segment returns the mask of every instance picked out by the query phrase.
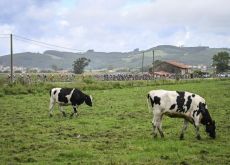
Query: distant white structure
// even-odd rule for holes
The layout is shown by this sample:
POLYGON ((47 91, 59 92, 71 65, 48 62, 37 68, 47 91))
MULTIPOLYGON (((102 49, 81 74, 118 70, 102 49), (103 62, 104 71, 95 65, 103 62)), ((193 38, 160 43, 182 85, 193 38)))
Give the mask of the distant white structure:
POLYGON ((200 65, 194 65, 190 67, 193 69, 197 69, 203 71, 207 71, 208 67, 209 66, 202 64, 198 64, 200 65))

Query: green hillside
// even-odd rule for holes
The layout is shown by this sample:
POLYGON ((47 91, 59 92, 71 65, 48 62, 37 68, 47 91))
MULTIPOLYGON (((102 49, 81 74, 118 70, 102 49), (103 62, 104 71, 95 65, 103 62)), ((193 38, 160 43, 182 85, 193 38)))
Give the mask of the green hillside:
MULTIPOLYGON (((91 50, 81 53, 67 52, 63 52, 52 50, 48 50, 42 53, 37 53, 27 52, 14 54, 14 66, 21 66, 30 68, 34 67, 46 69, 51 68, 52 65, 56 65, 60 68, 67 69, 71 69, 74 60, 81 57, 85 57, 91 59, 90 66, 89 64, 88 69, 107 69, 108 67, 117 68, 140 68, 142 64, 143 53, 137 49, 133 51, 129 52, 98 52, 91 50)), ((152 51, 154 48, 155 56, 155 60, 175 60, 186 64, 193 65, 203 64, 207 65, 211 65, 213 55, 221 51, 226 51, 230 53, 230 49, 224 48, 195 47, 179 47, 167 45, 162 45, 146 50, 142 50, 145 52, 144 61, 145 66, 152 64, 152 51)), ((0 56, 0 65, 9 66, 10 64, 10 55, 0 56)))

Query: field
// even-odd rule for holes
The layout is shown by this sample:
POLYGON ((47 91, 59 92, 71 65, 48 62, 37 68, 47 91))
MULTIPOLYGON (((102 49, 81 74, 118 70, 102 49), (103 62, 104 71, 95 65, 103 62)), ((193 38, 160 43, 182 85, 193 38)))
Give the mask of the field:
MULTIPOLYGON (((230 80, 206 80, 187 83, 156 85, 141 83, 139 86, 117 85, 117 88, 100 89, 84 88, 85 93, 93 95, 94 99, 94 104, 92 108, 85 105, 79 106, 79 116, 76 118, 63 117, 56 106, 54 111, 54 115, 51 119, 48 116, 49 96, 48 87, 43 90, 38 90, 35 92, 23 92, 14 94, 9 88, 0 90, 7 94, 0 94, 0 148, 1 152, 0 157, 0 164, 18 164, 22 163, 29 164, 163 164, 174 165, 214 164, 230 164, 230 121, 230 80), (214 140, 209 138, 206 134, 202 126, 200 130, 202 139, 200 141, 195 138, 195 134, 194 127, 190 124, 185 134, 185 140, 179 140, 179 136, 183 121, 182 119, 174 119, 165 117, 163 121, 163 130, 166 138, 162 139, 160 137, 153 139, 151 134, 152 130, 151 122, 153 114, 148 111, 146 100, 146 95, 148 91, 154 89, 185 90, 196 93, 204 97, 207 101, 212 118, 216 121, 217 129, 217 138, 214 140)), ((72 107, 64 107, 69 117, 72 107)), ((77 83, 72 85, 78 87, 77 83)), ((64 83, 60 86, 67 86, 64 83)))

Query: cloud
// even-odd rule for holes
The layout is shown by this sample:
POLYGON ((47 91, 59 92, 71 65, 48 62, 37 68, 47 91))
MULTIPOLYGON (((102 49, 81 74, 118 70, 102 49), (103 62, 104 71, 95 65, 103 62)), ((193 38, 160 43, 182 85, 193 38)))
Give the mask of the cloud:
MULTIPOLYGON (((176 0, 172 1, 168 0, 99 0, 95 1, 91 0, 72 0, 68 1, 62 0, 32 0, 1 0, 0 5, 1 10, 0 17, 0 33, 12 33, 27 37, 32 39, 81 50, 95 49, 97 51, 129 51, 136 48, 145 49, 162 44, 166 44, 192 46, 205 45, 213 47, 229 47, 230 43, 230 10, 229 12, 230 1, 226 0, 208 0, 204 1, 196 0, 176 0)), ((48 48, 35 46, 22 46, 26 43, 17 44, 21 46, 16 48, 19 51, 42 51, 48 48)), ((2 50, 0 55, 4 54, 4 50, 2 50)))

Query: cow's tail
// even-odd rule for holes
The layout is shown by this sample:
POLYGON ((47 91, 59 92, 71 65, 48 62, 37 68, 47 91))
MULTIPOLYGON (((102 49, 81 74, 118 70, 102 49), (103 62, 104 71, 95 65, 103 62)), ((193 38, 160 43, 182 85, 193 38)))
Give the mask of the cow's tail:
POLYGON ((51 97, 52 90, 51 88, 49 92, 49 93, 51 97))
POLYGON ((151 107, 152 103, 151 105, 152 100, 151 102, 152 99, 149 93, 147 96, 147 102, 149 113, 150 113, 152 109, 151 110, 152 105, 151 107))

